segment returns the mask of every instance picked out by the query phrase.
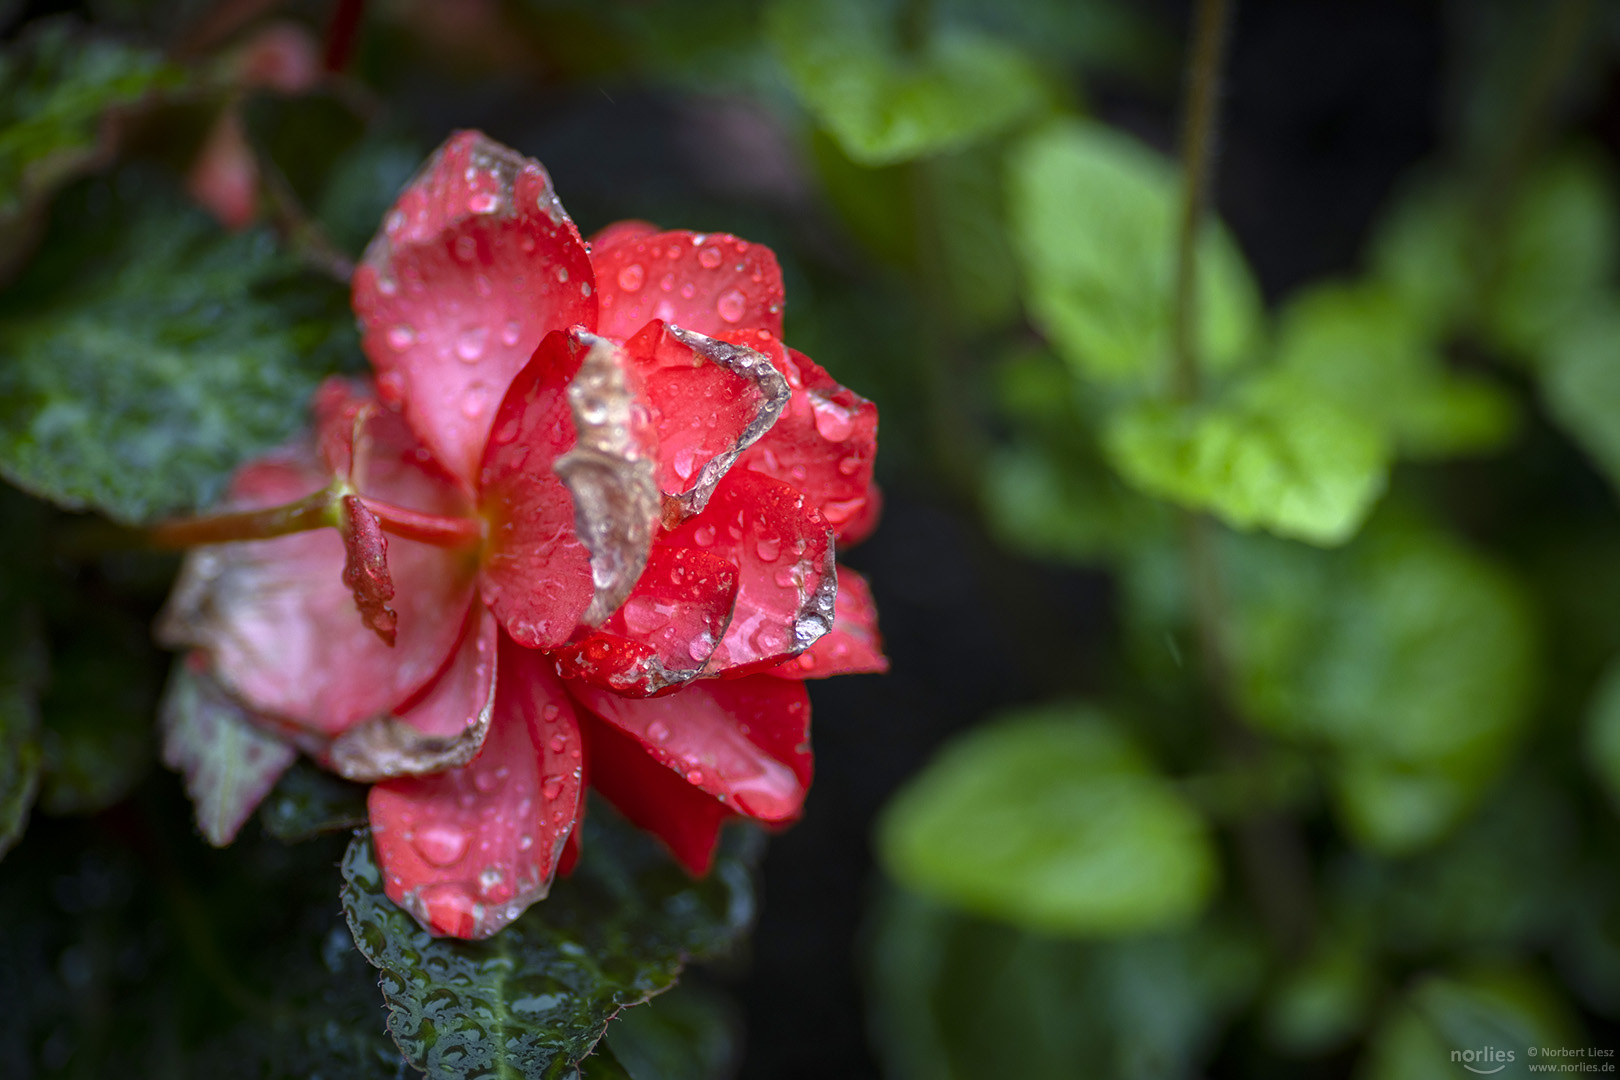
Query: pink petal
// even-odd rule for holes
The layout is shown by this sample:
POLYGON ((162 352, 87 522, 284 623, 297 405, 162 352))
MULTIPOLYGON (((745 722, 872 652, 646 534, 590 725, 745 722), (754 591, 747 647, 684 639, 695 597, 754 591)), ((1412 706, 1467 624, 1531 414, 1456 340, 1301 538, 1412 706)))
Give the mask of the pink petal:
POLYGON ((737 570, 727 558, 712 552, 660 544, 654 547, 645 571, 625 603, 609 617, 600 630, 555 651, 558 673, 568 679, 579 679, 622 694, 648 696, 688 682, 700 674, 728 625, 737 592, 737 570))
MULTIPOLYGON (((736 812, 765 821, 782 822, 797 817, 810 782, 811 760, 808 742, 809 702, 802 683, 765 677, 732 680, 702 680, 666 697, 630 699, 581 683, 569 683, 569 690, 590 712, 634 738, 661 765, 683 777, 686 783, 715 797, 736 812)), ((593 782, 606 791, 617 783, 600 760, 593 765, 593 782)))
POLYGON ((696 234, 683 230, 633 236, 628 231, 593 249, 591 256, 600 293, 600 315, 596 329, 605 336, 624 341, 654 318, 709 336, 720 336, 728 332, 759 329, 781 336, 784 292, 779 265, 769 248, 726 234, 696 234))
POLYGON ((734 815, 721 800, 694 786, 651 756, 634 737, 585 713, 580 727, 586 738, 588 754, 593 764, 591 784, 633 824, 658 836, 687 871, 697 877, 709 871, 723 822, 734 815))
POLYGON ((842 540, 858 526, 872 527, 862 519, 868 512, 878 417, 876 405, 842 386, 807 356, 757 332, 730 335, 726 338, 761 352, 785 375, 792 389, 792 398, 778 421, 740 460, 745 467, 775 477, 808 494, 842 540))
POLYGON ((558 201, 543 167, 476 132, 462 131, 447 140, 400 195, 353 277, 353 302, 363 330, 362 343, 386 396, 403 404, 407 418, 439 460, 469 484, 473 481, 498 403, 546 333, 578 324, 595 327, 597 305, 590 262, 580 235, 558 201))
POLYGON ((889 670, 889 661, 883 654, 877 626, 877 612, 868 584, 860 574, 838 565, 834 621, 832 630, 798 656, 772 669, 770 674, 789 679, 820 678, 843 674, 882 673, 889 670))
POLYGON ((678 504, 682 517, 702 511, 715 486, 741 454, 768 431, 787 404, 791 390, 783 376, 759 352, 653 320, 626 342, 625 352, 635 366, 652 410, 658 439, 657 479, 661 493, 678 504))
POLYGON ((660 227, 644 220, 627 219, 610 224, 591 236, 586 243, 593 254, 599 254, 616 245, 637 240, 661 232, 660 227))
POLYGON ((498 623, 482 604, 474 604, 461 642, 438 677, 425 689, 387 715, 370 719, 346 730, 333 741, 325 755, 325 765, 349 779, 364 782, 434 773, 464 765, 477 755, 487 736, 495 701, 498 623))
POLYGON ((617 345, 579 330, 549 335, 509 389, 484 457, 480 483, 481 508, 489 524, 490 542, 484 562, 483 595, 514 639, 527 647, 549 649, 564 643, 581 621, 595 625, 621 604, 643 570, 660 510, 653 474, 654 435, 629 380, 634 377, 617 345))
POLYGON ((364 625, 375 632, 386 645, 392 646, 396 643, 398 615, 386 605, 396 594, 387 563, 388 544, 378 519, 355 495, 345 495, 341 501, 340 533, 345 546, 346 558, 342 580, 351 591, 364 625))
POLYGON ((228 229, 241 230, 252 224, 257 215, 260 174, 257 160, 247 139, 239 110, 228 105, 219 115, 204 144, 188 173, 186 181, 187 193, 228 229))
POLYGON ((783 483, 749 470, 733 470, 719 485, 706 510, 667 534, 665 543, 714 551, 732 560, 739 570, 738 594, 731 622, 704 670, 708 673, 742 674, 767 669, 805 650, 832 627, 836 586, 831 529, 806 497, 783 483))
MULTIPOLYGON (((433 680, 458 642, 473 592, 473 569, 463 555, 397 537, 389 545, 389 569, 397 590, 397 640, 393 648, 383 643, 357 616, 352 598, 340 585, 346 561, 344 542, 336 529, 324 529, 265 540, 201 547, 190 552, 159 628, 166 643, 205 650, 222 683, 248 706, 324 736, 336 735, 361 720, 389 712, 433 680)), ((251 509, 291 502, 327 485, 326 476, 307 451, 284 451, 245 466, 234 479, 229 503, 233 509, 251 509)))
POLYGON ((545 657, 502 641, 499 652, 500 677, 493 720, 481 753, 467 766, 433 776, 391 780, 373 786, 368 800, 373 835, 384 876, 385 892, 434 934, 483 939, 504 927, 547 892, 581 805, 583 746, 573 708, 545 657))

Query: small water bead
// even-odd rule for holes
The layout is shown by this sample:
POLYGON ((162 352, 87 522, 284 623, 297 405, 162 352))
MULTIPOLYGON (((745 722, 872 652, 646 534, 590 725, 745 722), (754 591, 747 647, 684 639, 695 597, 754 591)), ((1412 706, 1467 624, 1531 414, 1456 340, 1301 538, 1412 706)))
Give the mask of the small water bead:
POLYGON ((682 285, 680 289, 681 296, 685 299, 691 299, 695 296, 696 288, 693 283, 687 282, 682 285))
POLYGON ((678 260, 681 256, 682 250, 678 245, 672 244, 666 250, 667 257, 671 260, 678 260))
POLYGON ((553 801, 560 795, 565 777, 558 775, 545 777, 542 787, 542 795, 548 801, 553 801))
POLYGON ((853 434, 854 422, 851 411, 831 400, 812 394, 811 400, 815 426, 822 437, 832 442, 842 442, 853 434))
POLYGON ((477 256, 477 243, 471 236, 460 236, 454 241, 453 248, 455 257, 462 262, 469 263, 473 262, 477 256))
POLYGON ((466 832, 457 826, 445 823, 434 823, 418 831, 412 840, 412 845, 423 859, 431 865, 446 867, 453 865, 463 857, 469 844, 469 838, 466 832))
POLYGON ((689 479, 695 470, 696 466, 696 451, 690 447, 684 447, 675 453, 672 464, 678 476, 684 481, 689 479))
POLYGON ((773 562, 779 557, 781 548, 781 539, 777 537, 761 537, 756 544, 756 553, 760 560, 767 563, 773 562))
POLYGON ((549 742, 549 747, 552 753, 556 754, 560 754, 566 750, 568 742, 565 736, 561 734, 558 734, 553 736, 549 742))
POLYGON ((671 292, 674 288, 676 279, 674 273, 670 273, 663 276, 660 282, 660 289, 664 292, 671 292))
POLYGON ((385 403, 396 404, 403 400, 406 384, 406 379, 402 372, 395 370, 390 370, 379 375, 377 380, 379 396, 385 403))
POLYGON ((560 283, 566 283, 569 278, 569 273, 566 267, 558 266, 555 271, 556 280, 560 283))
POLYGON ((488 386, 480 382, 476 382, 469 385, 465 392, 461 405, 461 413, 469 420, 476 419, 483 414, 489 404, 489 400, 491 395, 488 386))
POLYGON ((746 310, 746 298, 739 290, 733 289, 721 295, 716 302, 716 310, 722 320, 734 324, 741 320, 746 310))
POLYGON ((667 323, 675 321, 676 311, 674 306, 668 299, 660 301, 655 310, 654 317, 659 319, 667 323))
POLYGON ((485 771, 481 771, 474 774, 473 779, 473 785, 481 794, 488 795, 496 791, 500 785, 500 780, 495 774, 485 771))
POLYGON ((622 608, 623 617, 627 628, 633 633, 643 635, 649 634, 668 622, 668 615, 652 597, 643 595, 631 597, 622 608))
POLYGON ((861 460, 858 456, 852 455, 841 459, 838 465, 838 469, 840 473, 846 476, 851 476, 860 470, 862 464, 861 460))
POLYGON ((483 274, 479 274, 475 276, 475 287, 480 296, 486 298, 492 295, 492 283, 488 276, 483 274))
POLYGON ((392 296, 396 294, 398 290, 397 282, 390 276, 382 276, 378 278, 378 289, 385 296, 392 296))
POLYGON ((723 259, 723 255, 718 247, 706 247, 701 249, 698 256, 700 264, 704 267, 710 269, 718 268, 723 259))
POLYGON ((685 777, 688 783, 695 786, 701 784, 704 777, 702 771, 694 768, 687 771, 685 777))
POLYGON ((505 322, 500 337, 502 345, 511 346, 517 343, 521 335, 521 323, 516 319, 505 322))
POLYGON ((532 835, 524 834, 519 837, 518 845, 519 851, 527 851, 532 848, 534 841, 532 835))
POLYGON ((465 363, 476 363, 483 357, 489 328, 482 326, 474 326, 463 330, 458 336, 455 348, 457 356, 465 363))
POLYGON ((559 706, 553 703, 548 703, 543 710, 543 718, 547 721, 554 721, 558 716, 560 711, 559 706))
POLYGON ((641 264, 637 263, 622 267, 617 276, 619 287, 626 292, 635 292, 641 289, 645 280, 645 270, 641 264))
POLYGON ((661 720, 654 719, 648 726, 646 730, 647 737, 656 743, 663 744, 668 740, 671 733, 667 725, 661 720))
POLYGON ((406 226, 406 218, 403 212, 398 210, 394 210, 388 215, 385 225, 385 231, 389 234, 393 234, 398 232, 406 226))
POLYGON ((470 212, 477 214, 485 214, 493 212, 499 206, 499 198, 494 193, 486 192, 480 192, 469 197, 467 205, 470 212))
MULTIPOLYGON (((524 234, 520 242, 520 247, 524 253, 532 253, 536 247, 536 240, 532 234, 524 234)), ((565 275, 558 280, 566 280, 565 275)))
POLYGON ((706 547, 711 546, 715 541, 717 534, 716 529, 711 525, 706 524, 694 530, 693 539, 699 546, 706 547))
POLYGON ((409 348, 416 340, 416 334, 414 328, 406 324, 397 324, 388 330, 386 336, 388 344, 397 351, 402 351, 409 348))

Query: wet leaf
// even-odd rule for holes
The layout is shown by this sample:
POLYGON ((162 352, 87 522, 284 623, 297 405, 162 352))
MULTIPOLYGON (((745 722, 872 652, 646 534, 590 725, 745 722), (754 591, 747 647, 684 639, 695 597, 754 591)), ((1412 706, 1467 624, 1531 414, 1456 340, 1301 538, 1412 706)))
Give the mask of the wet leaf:
POLYGON ((178 206, 171 191, 152 176, 127 172, 113 180, 89 183, 61 198, 45 252, 0 302, 0 475, 68 509, 95 508, 125 522, 139 522, 213 502, 239 461, 285 440, 303 425, 308 398, 322 374, 332 370, 352 330, 343 289, 303 279, 262 230, 226 236, 201 213, 178 206))
POLYGON ((1039 106, 1046 94, 1039 74, 1020 52, 988 36, 954 28, 925 28, 922 42, 908 51, 881 6, 853 0, 776 0, 766 11, 766 35, 801 99, 853 160, 865 165, 889 164, 965 145, 1004 129, 1039 106))
POLYGON ((709 877, 695 882, 662 853, 655 840, 629 828, 608 808, 594 804, 586 818, 582 860, 571 878, 557 882, 550 895, 493 938, 479 942, 431 938, 407 913, 383 898, 382 880, 366 836, 356 837, 345 857, 343 903, 358 947, 381 970, 390 1030, 410 1061, 432 1078, 487 1076, 562 1076, 591 1051, 616 1013, 669 988, 686 962, 715 956, 733 947, 753 918, 754 902, 749 868, 755 856, 753 834, 733 834, 709 877))
MULTIPOLYGON (((1033 320, 1064 359, 1087 377, 1112 382, 1159 386, 1168 375, 1171 361, 1171 323, 1178 182, 1170 163, 1129 138, 1090 123, 1072 120, 1049 126, 1018 145, 1009 156, 1008 201, 1012 233, 1025 275, 1025 303, 1033 320)), ((1261 314, 1258 290, 1237 247, 1222 227, 1212 222, 1199 240, 1197 342, 1201 362, 1210 370, 1227 370, 1253 357, 1259 345, 1261 314)))
POLYGON ((1055 706, 1016 714, 958 737, 891 802, 879 826, 878 847, 887 872, 906 886, 979 914, 1053 934, 1083 936, 1112 936, 1184 923, 1197 914, 1213 889, 1218 868, 1203 821, 1127 739, 1104 718, 1083 707, 1055 706))
POLYGON ((325 833, 350 830, 367 822, 367 786, 342 780, 307 761, 298 760, 284 773, 260 807, 259 816, 265 832, 286 843, 304 841, 325 833))
POLYGON ((687 981, 647 1003, 624 1011, 610 1024, 604 1044, 612 1050, 630 1080, 721 1080, 734 1074, 740 1056, 742 1031, 736 1007, 726 996, 687 981))

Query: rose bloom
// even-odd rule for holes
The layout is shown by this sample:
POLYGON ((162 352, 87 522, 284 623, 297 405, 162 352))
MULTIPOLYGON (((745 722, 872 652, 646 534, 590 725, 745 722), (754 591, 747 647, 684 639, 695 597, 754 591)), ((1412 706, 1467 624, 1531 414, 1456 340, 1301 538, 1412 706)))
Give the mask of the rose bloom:
POLYGON ((859 541, 876 523, 875 408, 780 341, 783 286, 773 253, 737 238, 620 222, 584 243, 541 166, 474 132, 460 132, 439 149, 400 196, 354 277, 353 299, 376 382, 331 380, 316 395, 312 436, 238 470, 223 513, 176 533, 215 541, 192 550, 159 628, 167 643, 192 650, 188 664, 268 731, 345 777, 371 783, 367 810, 388 894, 434 933, 485 938, 519 915, 575 860, 587 783, 664 843, 694 875, 709 868, 721 823, 737 814, 778 826, 798 816, 811 778, 806 678, 886 669, 867 583, 835 563, 835 547, 859 541))

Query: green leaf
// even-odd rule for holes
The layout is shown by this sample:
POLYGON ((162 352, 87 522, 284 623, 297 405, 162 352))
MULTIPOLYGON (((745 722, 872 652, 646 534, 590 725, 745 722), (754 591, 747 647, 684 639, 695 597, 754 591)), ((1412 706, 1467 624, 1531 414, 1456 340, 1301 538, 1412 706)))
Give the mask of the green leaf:
POLYGON ((1381 428, 1404 457, 1432 458, 1489 451, 1502 445, 1516 430, 1517 415, 1513 400, 1498 384, 1481 377, 1449 373, 1425 323, 1390 290, 1377 284, 1330 284, 1315 287, 1292 299, 1281 315, 1277 349, 1279 366, 1326 397, 1381 428))
POLYGON ((1239 529, 1263 528, 1276 534, 1325 546, 1340 544, 1353 537, 1385 486, 1389 448, 1378 429, 1294 379, 1271 377, 1248 383, 1214 405, 1143 402, 1113 415, 1104 434, 1104 448, 1119 474, 1143 492, 1195 510, 1206 510, 1239 529))
POLYGON ((366 824, 368 819, 366 803, 368 786, 343 780, 305 760, 297 759, 281 776, 276 785, 260 806, 259 815, 262 827, 269 834, 284 843, 297 843, 330 832, 345 832, 366 824))
POLYGON ((1141 1080, 1198 1075, 1223 1025, 1252 996, 1262 970, 1262 954, 1252 936, 1224 926, 1201 925, 1189 931, 1099 942, 1053 939, 963 914, 892 887, 881 899, 872 917, 868 966, 875 1049, 894 1080, 969 1080, 1000 1075, 1025 1080, 1141 1080))
POLYGON ((1089 708, 1054 706, 1011 715, 956 738, 890 802, 879 823, 878 846, 885 869, 900 883, 971 911, 1053 934, 1112 936, 1183 923, 1196 916, 1213 889, 1218 868, 1204 822, 1119 731, 1089 708))
MULTIPOLYGON (((1064 358, 1091 379, 1159 386, 1167 377, 1171 366, 1173 289, 1179 183, 1170 164, 1140 144, 1098 125, 1067 119, 1030 136, 1010 153, 1008 188, 1010 226, 1026 279, 1026 304, 1034 321, 1064 358)), ((1211 371, 1227 370, 1256 355, 1262 320, 1258 290, 1238 249, 1224 229, 1211 222, 1199 239, 1197 270, 1197 344, 1202 363, 1211 371)))
POLYGON ((209 843, 217 847, 227 846, 298 754, 295 748, 255 727, 247 710, 231 698, 215 681, 193 671, 184 658, 175 663, 158 718, 162 732, 164 764, 184 774, 187 793, 193 802, 198 828, 209 843))
POLYGON ((883 5, 853 0, 774 0, 766 12, 766 35, 799 97, 854 161, 868 165, 889 164, 963 146, 1004 129, 1038 107, 1046 95, 1040 75, 1019 51, 981 34, 947 27, 930 33, 914 50, 902 47, 883 5))
POLYGON ((1552 418, 1586 451, 1616 488, 1620 490, 1620 306, 1610 301, 1588 311, 1587 316, 1563 331, 1549 351, 1547 361, 1539 371, 1541 393, 1552 418))
POLYGON ((1233 636, 1241 690, 1252 718, 1276 732, 1330 748, 1339 809, 1354 839, 1376 850, 1398 854, 1430 844, 1459 822, 1502 768, 1526 721, 1536 677, 1535 624, 1519 584, 1497 567, 1437 534, 1391 527, 1316 567, 1278 545, 1234 545, 1237 610, 1233 636))
POLYGON ((1620 813, 1620 664, 1611 666, 1595 693, 1586 720, 1586 750, 1588 762, 1604 787, 1616 813, 1620 813))
POLYGON ((741 1051, 741 1022, 735 1006, 723 995, 686 981, 647 1003, 622 1011, 609 1027, 605 1040, 630 1080, 724 1080, 736 1073, 741 1051))
POLYGON ((1526 972, 1508 969, 1479 971, 1462 976, 1431 975, 1418 983, 1395 1008, 1377 1032, 1359 1074, 1362 1080, 1415 1080, 1458 1075, 1465 1066, 1480 1074, 1506 1069, 1501 1075, 1526 1075, 1530 1048, 1578 1046, 1578 1036, 1562 1002, 1546 987, 1526 972))
POLYGON ((356 837, 345 856, 343 903, 358 948, 381 971, 390 1031, 407 1058, 431 1078, 563 1076, 592 1050, 617 1012, 670 988, 686 961, 713 957, 735 946, 753 919, 754 903, 750 867, 758 848, 755 833, 728 832, 713 872, 704 880, 692 881, 651 838, 631 828, 604 806, 594 804, 586 821, 583 858, 573 876, 556 883, 550 895, 490 940, 473 942, 430 937, 409 915, 386 898, 368 837, 356 837))
POLYGON ((20 44, 0 56, 0 223, 35 208, 37 200, 108 154, 103 139, 107 114, 157 93, 175 90, 185 82, 185 72, 165 60, 159 51, 106 40, 86 40, 65 20, 42 23, 20 44))
POLYGON ((94 182, 61 199, 45 252, 0 300, 0 473, 27 490, 73 509, 94 507, 121 521, 140 522, 214 501, 237 463, 286 439, 301 427, 309 393, 352 347, 352 319, 342 287, 301 277, 262 229, 229 236, 149 176, 125 173, 114 182, 94 182))
POLYGON ((45 646, 32 619, 24 611, 0 609, 0 659, 0 857, 22 837, 39 787, 42 759, 39 736, 37 697, 46 665, 45 646))
POLYGON ((1366 942, 1335 934, 1282 977, 1267 1000, 1263 1017, 1268 1040, 1282 1052, 1296 1056, 1316 1056, 1344 1046, 1359 1033, 1372 1005, 1377 988, 1376 975, 1366 942))

